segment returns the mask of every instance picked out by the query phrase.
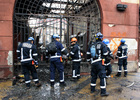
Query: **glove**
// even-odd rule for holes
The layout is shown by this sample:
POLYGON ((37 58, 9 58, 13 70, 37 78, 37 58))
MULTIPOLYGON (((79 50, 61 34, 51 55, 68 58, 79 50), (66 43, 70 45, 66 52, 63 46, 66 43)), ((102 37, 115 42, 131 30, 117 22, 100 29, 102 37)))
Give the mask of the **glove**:
POLYGON ((68 59, 69 60, 73 59, 69 56, 68 59))
POLYGON ((36 66, 37 64, 38 66, 38 61, 34 61, 36 66))
POLYGON ((68 57, 65 55, 62 56, 63 59, 67 59, 68 57))
POLYGON ((35 68, 38 69, 38 61, 34 61, 35 65, 35 68))
POLYGON ((116 55, 115 59, 119 58, 117 57, 116 55))

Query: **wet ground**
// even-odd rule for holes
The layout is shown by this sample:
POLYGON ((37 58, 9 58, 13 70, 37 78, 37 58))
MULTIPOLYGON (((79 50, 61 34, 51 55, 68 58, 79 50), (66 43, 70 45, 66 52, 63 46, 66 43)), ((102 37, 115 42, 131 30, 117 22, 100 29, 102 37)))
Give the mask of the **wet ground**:
MULTIPOLYGON (((81 73, 81 78, 77 81, 76 82, 70 81, 70 76, 68 75, 65 76, 66 79, 65 79, 67 86, 63 87, 60 87, 59 84, 58 80, 55 80, 58 82, 56 82, 54 87, 51 87, 49 81, 48 76, 50 76, 43 71, 45 70, 39 70, 39 73, 40 73, 44 72, 45 75, 43 76, 43 74, 39 74, 39 79, 40 78, 42 77, 41 81, 42 85, 40 88, 36 88, 33 82, 30 89, 26 89, 25 85, 22 81, 24 80, 22 80, 16 84, 17 85, 12 86, 12 80, 1 80, 0 83, 0 99, 3 100, 140 100, 140 72, 136 73, 128 73, 128 75, 127 77, 123 77, 123 73, 121 77, 115 77, 115 74, 112 74, 112 77, 108 79, 107 80, 107 92, 109 92, 111 94, 107 97, 102 97, 100 96, 99 79, 97 80, 97 84, 96 89, 98 90, 94 93, 90 93, 90 77, 89 73, 81 73)), ((48 70, 46 70, 46 73, 48 73, 48 70)))

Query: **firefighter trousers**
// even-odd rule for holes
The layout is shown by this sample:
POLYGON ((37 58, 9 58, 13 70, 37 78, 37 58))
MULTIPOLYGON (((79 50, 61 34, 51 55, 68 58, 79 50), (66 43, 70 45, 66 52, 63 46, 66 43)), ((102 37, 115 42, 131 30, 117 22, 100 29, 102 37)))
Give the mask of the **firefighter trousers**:
POLYGON ((98 75, 100 79, 100 83, 101 93, 106 93, 106 81, 105 76, 106 78, 105 66, 102 65, 102 61, 100 61, 92 63, 91 74, 91 91, 95 91, 97 77, 98 75))
POLYGON ((55 70, 57 69, 59 73, 59 76, 60 82, 64 82, 64 68, 63 63, 59 60, 55 59, 57 60, 54 60, 50 61, 50 82, 54 82, 55 80, 55 70))
POLYGON ((80 77, 80 62, 73 62, 72 65, 72 77, 75 78, 80 77))
POLYGON ((35 83, 35 84, 39 83, 37 72, 35 66, 33 65, 22 64, 22 69, 25 79, 26 86, 29 87, 30 85, 31 79, 30 78, 30 74, 32 76, 33 80, 35 83))

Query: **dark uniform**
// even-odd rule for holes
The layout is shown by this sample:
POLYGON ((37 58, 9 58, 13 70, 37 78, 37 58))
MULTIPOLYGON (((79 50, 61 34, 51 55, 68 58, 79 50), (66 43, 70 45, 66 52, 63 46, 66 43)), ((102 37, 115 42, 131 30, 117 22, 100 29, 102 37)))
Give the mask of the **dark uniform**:
POLYGON ((21 62, 23 73, 25 78, 25 82, 27 87, 30 87, 30 81, 31 83, 30 76, 31 73, 33 80, 35 83, 36 84, 40 83, 39 82, 38 75, 37 77, 37 72, 35 67, 32 63, 33 60, 36 65, 39 63, 37 62, 38 56, 37 51, 35 45, 30 42, 32 41, 26 41, 28 42, 21 43, 18 47, 17 52, 17 56, 18 58, 21 62))
POLYGON ((105 60, 105 68, 107 72, 106 71, 106 76, 107 78, 110 77, 112 71, 112 67, 110 62, 112 58, 113 59, 114 59, 113 55, 109 47, 107 46, 108 55, 107 56, 105 60))
MULTIPOLYGON (((95 43, 96 43, 96 52, 98 55, 98 57, 94 58, 91 57, 91 55, 90 46, 87 52, 87 61, 91 61, 91 66, 92 64, 91 71, 91 92, 94 92, 95 90, 96 83, 97 77, 98 75, 100 79, 100 81, 101 95, 104 96, 110 95, 106 92, 106 81, 105 76, 106 78, 105 66, 102 65, 102 59, 106 59, 105 58, 107 55, 108 54, 106 46, 104 43, 103 44, 101 39, 97 39, 95 43)), ((100 33, 100 32, 96 34, 98 35, 103 35, 100 33)))
POLYGON ((80 48, 78 44, 77 43, 73 45, 71 49, 70 55, 68 56, 71 56, 73 64, 72 62, 72 78, 75 79, 79 79, 80 77, 80 69, 81 55, 80 48))
MULTIPOLYGON (((121 43, 121 44, 118 48, 117 54, 116 58, 118 58, 118 65, 119 67, 118 72, 116 76, 120 77, 121 76, 122 66, 123 64, 124 71, 124 75, 126 78, 127 74, 127 53, 128 47, 125 43, 121 43)), ((123 39, 120 41, 124 42, 123 41, 125 42, 123 39)))
POLYGON ((55 43, 57 48, 57 52, 55 54, 51 54, 46 48, 46 58, 48 58, 50 54, 50 78, 51 86, 53 86, 55 81, 55 71, 56 67, 59 73, 60 86, 61 84, 62 86, 65 85, 64 80, 64 68, 62 60, 62 55, 61 57, 62 53, 67 54, 67 51, 66 50, 61 43, 55 40, 54 41, 55 43))

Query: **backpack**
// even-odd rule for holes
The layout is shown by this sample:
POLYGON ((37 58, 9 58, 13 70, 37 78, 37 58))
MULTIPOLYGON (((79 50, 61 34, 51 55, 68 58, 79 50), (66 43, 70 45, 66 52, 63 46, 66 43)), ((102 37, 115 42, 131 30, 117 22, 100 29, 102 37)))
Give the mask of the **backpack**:
POLYGON ((56 53, 57 52, 57 48, 55 42, 51 42, 50 44, 49 42, 48 48, 48 52, 52 54, 56 53))
POLYGON ((98 58, 98 54, 96 52, 96 43, 92 43, 91 48, 90 46, 91 57, 94 58, 98 58))

